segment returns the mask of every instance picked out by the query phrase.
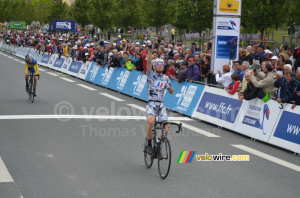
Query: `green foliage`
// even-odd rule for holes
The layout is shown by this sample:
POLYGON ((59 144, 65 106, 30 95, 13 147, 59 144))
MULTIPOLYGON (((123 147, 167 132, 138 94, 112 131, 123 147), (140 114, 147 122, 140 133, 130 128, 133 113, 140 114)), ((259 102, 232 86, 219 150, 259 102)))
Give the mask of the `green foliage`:
POLYGON ((73 17, 79 25, 80 24, 83 28, 86 25, 90 24, 90 19, 89 21, 88 13, 91 7, 90 2, 90 0, 84 0, 86 1, 79 0, 75 0, 75 2, 72 6, 71 13, 73 17))
POLYGON ((112 19, 112 13, 113 9, 112 0, 90 0, 91 8, 89 12, 89 17, 91 21, 91 23, 102 29, 106 29, 110 27, 111 27, 112 23, 111 17, 112 19))

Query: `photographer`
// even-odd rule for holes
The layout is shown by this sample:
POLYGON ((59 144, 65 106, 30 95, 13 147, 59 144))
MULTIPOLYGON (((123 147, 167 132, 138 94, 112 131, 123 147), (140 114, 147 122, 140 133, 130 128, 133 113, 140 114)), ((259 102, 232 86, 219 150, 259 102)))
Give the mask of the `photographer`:
POLYGON ((264 69, 265 76, 264 76, 255 69, 252 69, 250 72, 250 79, 256 88, 262 88, 262 90, 259 94, 258 98, 262 99, 268 92, 270 93, 269 98, 273 98, 275 93, 274 81, 273 76, 272 69, 272 65, 268 63, 267 63, 265 68, 264 69), (256 78, 260 79, 259 82, 256 78))

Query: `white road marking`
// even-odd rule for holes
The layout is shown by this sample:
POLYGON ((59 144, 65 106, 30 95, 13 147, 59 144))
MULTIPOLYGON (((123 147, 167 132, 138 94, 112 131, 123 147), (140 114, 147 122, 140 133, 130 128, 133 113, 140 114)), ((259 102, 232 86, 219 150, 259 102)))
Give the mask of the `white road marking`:
POLYGON ((300 172, 300 166, 298 166, 289 162, 285 161, 275 157, 259 151, 243 145, 230 145, 234 147, 250 153, 252 154, 260 157, 275 163, 291 169, 296 171, 300 172))
POLYGON ((14 181, 6 167, 1 157, 0 158, 0 183, 3 182, 14 182, 14 181))
POLYGON ((105 93, 98 93, 100 94, 107 97, 120 102, 122 101, 126 101, 124 100, 109 94, 105 93))
POLYGON ((75 81, 74 81, 65 77, 59 77, 62 79, 69 82, 77 82, 75 81))
POLYGON ((85 85, 83 84, 76 84, 79 86, 87 89, 93 91, 97 90, 93 88, 85 85))
POLYGON ((49 74, 53 76, 59 76, 57 74, 50 72, 46 72, 49 74))
POLYGON ((20 60, 14 58, 13 60, 18 61, 20 60))
POLYGON ((46 70, 39 68, 40 71, 46 71, 46 70))
MULTIPOLYGON (((109 115, 61 115, 52 114, 48 115, 4 115, 0 116, 0 120, 15 120, 34 119, 103 119, 110 120, 108 119, 115 120, 117 119, 122 120, 146 120, 146 117, 144 116, 129 116, 109 115)), ((169 120, 172 121, 183 121, 181 120, 188 121, 192 121, 192 119, 185 117, 169 117, 169 120)))
POLYGON ((146 112, 146 108, 133 104, 127 104, 127 105, 140 110, 146 112))
MULTIPOLYGON (((203 135, 209 137, 221 137, 219 136, 206 131, 193 126, 189 125, 185 123, 182 123, 182 125, 183 127, 191 130, 195 132, 203 135)), ((133 107, 142 111, 146 112, 146 108, 133 104, 126 104, 129 106, 133 107)), ((188 118, 189 122, 190 121, 193 119, 188 118)), ((184 121, 183 119, 179 120, 180 121, 184 121)), ((185 117, 180 117, 183 118, 187 118, 185 117)), ((181 122, 177 122, 175 123, 179 123, 181 122)))

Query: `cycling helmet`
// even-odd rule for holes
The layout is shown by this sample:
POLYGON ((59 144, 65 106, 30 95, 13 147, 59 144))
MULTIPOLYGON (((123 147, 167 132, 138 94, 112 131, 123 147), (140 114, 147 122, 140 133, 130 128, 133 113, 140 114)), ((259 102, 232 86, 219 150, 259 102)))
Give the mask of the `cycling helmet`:
POLYGON ((28 62, 29 62, 29 59, 32 59, 28 56, 30 55, 26 55, 25 57, 25 61, 28 62))
POLYGON ((152 60, 152 66, 156 66, 158 62, 159 63, 164 64, 164 60, 159 58, 152 60))

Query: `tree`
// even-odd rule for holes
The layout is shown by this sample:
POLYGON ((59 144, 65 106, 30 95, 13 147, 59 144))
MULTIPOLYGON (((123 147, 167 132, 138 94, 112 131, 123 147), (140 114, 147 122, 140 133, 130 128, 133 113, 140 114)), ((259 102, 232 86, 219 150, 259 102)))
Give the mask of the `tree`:
POLYGON ((90 19, 89 21, 88 13, 90 9, 90 0, 83 1, 81 0, 75 0, 75 2, 72 6, 72 15, 73 17, 79 25, 80 24, 83 28, 87 25, 90 24, 90 19))
POLYGON ((70 7, 66 3, 61 0, 53 0, 52 3, 52 8, 48 17, 51 22, 53 18, 54 19, 67 19, 71 16, 69 16, 69 11, 70 7))
POLYGON ((212 29, 213 21, 213 1, 211 0, 191 0, 192 4, 191 15, 191 28, 192 30, 201 34, 202 32, 203 31, 207 29, 212 29))
POLYGON ((182 34, 184 29, 189 29, 191 26, 191 12, 192 8, 191 1, 183 0, 176 0, 174 4, 173 5, 174 17, 171 24, 177 28, 178 30, 179 28, 179 36, 181 40, 182 34))
POLYGON ((158 34, 159 27, 166 24, 170 22, 170 14, 173 13, 171 8, 172 8, 173 1, 165 0, 146 0, 148 1, 143 1, 143 7, 146 15, 145 19, 145 23, 150 26, 155 27, 156 27, 156 34, 158 34))
POLYGON ((35 21, 40 21, 42 23, 50 23, 51 21, 51 17, 49 17, 50 13, 50 10, 52 10, 52 6, 53 6, 52 0, 30 0, 29 2, 34 9, 33 17, 35 21))
POLYGON ((243 27, 248 28, 254 28, 260 31, 261 35, 261 38, 263 38, 264 32, 267 28, 273 28, 273 27, 277 29, 279 26, 286 22, 288 14, 288 11, 289 3, 291 3, 291 0, 252 0, 250 1, 243 1, 242 6, 242 23, 243 27))
POLYGON ((124 27, 133 26, 138 26, 142 25, 142 21, 144 18, 144 12, 142 8, 142 1, 140 0, 114 0, 112 4, 113 4, 112 13, 112 20, 116 26, 126 26, 124 27))
POLYGON ((102 29, 106 29, 110 27, 111 27, 112 23, 111 18, 112 18, 112 14, 111 14, 113 6, 111 0, 90 0, 91 8, 89 12, 89 17, 93 23, 93 24, 102 29))

